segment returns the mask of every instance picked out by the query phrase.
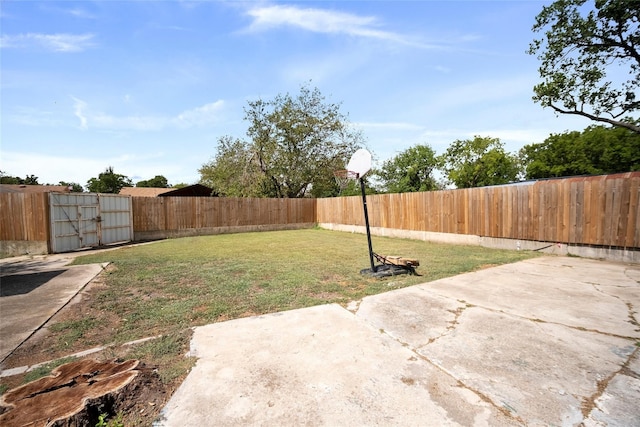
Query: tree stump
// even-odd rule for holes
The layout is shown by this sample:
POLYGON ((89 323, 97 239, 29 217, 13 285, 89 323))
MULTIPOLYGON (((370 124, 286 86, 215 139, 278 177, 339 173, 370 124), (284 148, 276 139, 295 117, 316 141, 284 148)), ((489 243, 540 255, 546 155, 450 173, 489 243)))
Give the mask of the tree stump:
POLYGON ((50 375, 13 389, 5 393, 0 400, 0 405, 3 412, 0 415, 0 425, 7 427, 14 426, 69 426, 94 425, 100 413, 109 413, 108 408, 113 405, 114 397, 119 390, 131 383, 140 371, 134 369, 139 365, 139 360, 130 360, 120 363, 115 361, 99 362, 88 358, 60 366, 54 369, 50 375))

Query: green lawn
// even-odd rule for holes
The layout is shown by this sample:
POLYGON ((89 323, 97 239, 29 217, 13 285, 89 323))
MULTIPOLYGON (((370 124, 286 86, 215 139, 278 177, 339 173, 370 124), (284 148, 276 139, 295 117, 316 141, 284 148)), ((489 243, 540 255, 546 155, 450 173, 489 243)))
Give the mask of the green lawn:
POLYGON ((101 342, 84 342, 86 346, 108 342, 119 343, 152 335, 176 333, 189 327, 220 321, 328 303, 346 304, 362 297, 504 263, 509 263, 536 256, 533 252, 496 250, 473 246, 444 245, 412 240, 373 237, 374 251, 386 255, 398 255, 420 259, 419 276, 405 275, 382 279, 361 276, 360 270, 369 266, 367 243, 365 235, 314 229, 219 235, 174 239, 98 253, 77 258, 76 264, 106 262, 113 263, 105 278, 106 286, 94 296, 90 315, 71 323, 53 325, 60 331, 69 330, 64 342, 83 340, 83 329, 101 328, 101 342))
MULTIPOLYGON (((54 360, 21 380, 27 381, 48 373, 52 367, 69 360, 68 355, 97 346, 106 346, 105 350, 90 356, 104 360, 135 358, 157 371, 167 399, 188 373, 196 360, 183 357, 189 348, 190 327, 237 318, 328 303, 346 304, 370 295, 496 265, 513 262, 536 256, 536 252, 493 250, 479 247, 436 244, 412 240, 372 237, 376 253, 420 259, 419 276, 404 275, 380 279, 362 276, 359 271, 369 266, 367 240, 365 235, 314 229, 222 235, 174 239, 100 252, 77 258, 75 264, 111 262, 109 266, 85 291, 81 302, 73 304, 48 326, 48 336, 15 356, 22 364, 54 360), (117 345, 153 335, 159 338, 128 346, 117 345)), ((144 415, 137 413, 123 414, 126 425, 148 425, 158 412, 146 411, 144 415)), ((19 376, 9 382, 5 378, 0 383, 0 394, 20 381, 19 376)))

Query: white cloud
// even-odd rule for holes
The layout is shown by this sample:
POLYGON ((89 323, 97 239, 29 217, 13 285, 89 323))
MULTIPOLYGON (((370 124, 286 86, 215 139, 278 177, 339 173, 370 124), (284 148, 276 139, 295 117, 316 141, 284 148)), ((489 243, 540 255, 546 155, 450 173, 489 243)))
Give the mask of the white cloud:
POLYGON ((84 9, 78 8, 73 8, 75 9, 71 9, 67 10, 67 13, 75 17, 85 19, 96 19, 96 16, 92 14, 84 9))
POLYGON ((219 100, 205 105, 184 111, 173 117, 159 116, 115 116, 100 112, 91 112, 89 106, 85 101, 72 97, 74 101, 74 114, 80 121, 79 127, 84 130, 91 128, 106 130, 158 131, 167 128, 179 128, 183 129, 197 127, 202 127, 214 124, 219 122, 225 104, 223 100, 219 100))
POLYGON ((433 48, 438 46, 419 42, 408 36, 393 32, 380 30, 377 18, 370 16, 362 16, 341 12, 310 8, 299 8, 294 6, 275 5, 251 8, 246 13, 254 19, 247 30, 256 32, 284 26, 299 28, 311 32, 331 34, 344 34, 357 37, 370 38, 426 48, 433 48))
POLYGON ((38 47, 57 52, 79 52, 96 45, 93 41, 94 34, 55 34, 25 33, 27 34, 7 35, 0 36, 0 47, 5 48, 23 48, 38 47))
POLYGON ((218 99, 218 101, 211 103, 189 110, 184 111, 172 120, 172 122, 179 127, 184 127, 205 126, 216 122, 219 115, 224 106, 224 101, 218 99))
POLYGON ((16 107, 13 112, 7 115, 8 121, 21 125, 30 126, 52 126, 61 125, 62 121, 60 118, 56 117, 54 113, 50 111, 43 111, 28 107, 16 107))
POLYGON ((80 121, 80 128, 86 130, 87 128, 87 119, 84 114, 84 111, 87 106, 86 102, 83 101, 74 97, 71 98, 74 100, 74 114, 80 121))

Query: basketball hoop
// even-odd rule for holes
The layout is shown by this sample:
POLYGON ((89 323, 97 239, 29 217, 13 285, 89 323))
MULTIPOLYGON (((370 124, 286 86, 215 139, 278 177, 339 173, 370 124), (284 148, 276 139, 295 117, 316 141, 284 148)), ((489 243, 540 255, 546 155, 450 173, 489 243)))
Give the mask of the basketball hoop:
POLYGON ((373 277, 383 277, 407 273, 416 274, 415 269, 419 264, 418 260, 394 256, 381 256, 373 252, 366 197, 365 184, 363 177, 371 169, 372 157, 370 153, 365 149, 359 149, 354 153, 345 169, 335 171, 334 175, 336 182, 339 187, 341 192, 346 188, 350 181, 354 181, 359 180, 362 197, 364 216, 369 252, 370 268, 361 270, 361 274, 373 277), (375 266, 374 257, 383 264, 375 266))
POLYGON ((336 182, 339 187, 341 192, 347 187, 348 183, 352 180, 357 180, 359 177, 359 173, 345 169, 342 170, 338 170, 334 171, 334 177, 336 182))

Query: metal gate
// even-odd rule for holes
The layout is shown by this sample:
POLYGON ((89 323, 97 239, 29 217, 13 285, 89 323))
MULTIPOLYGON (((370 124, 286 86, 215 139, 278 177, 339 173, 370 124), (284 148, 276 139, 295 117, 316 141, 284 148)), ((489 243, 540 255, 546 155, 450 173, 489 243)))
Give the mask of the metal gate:
POLYGON ((89 193, 49 193, 51 232, 51 249, 53 253, 67 252, 82 248, 99 246, 122 242, 132 241, 133 232, 132 209, 131 196, 89 193))

